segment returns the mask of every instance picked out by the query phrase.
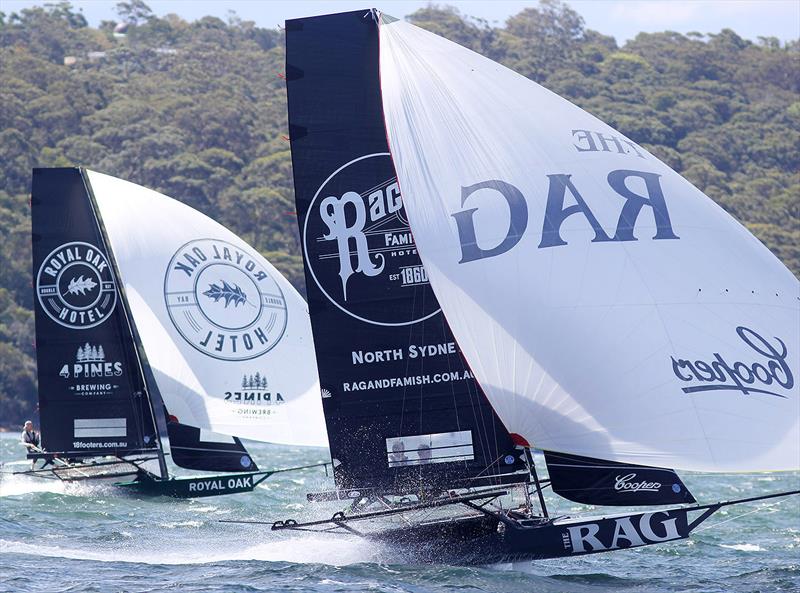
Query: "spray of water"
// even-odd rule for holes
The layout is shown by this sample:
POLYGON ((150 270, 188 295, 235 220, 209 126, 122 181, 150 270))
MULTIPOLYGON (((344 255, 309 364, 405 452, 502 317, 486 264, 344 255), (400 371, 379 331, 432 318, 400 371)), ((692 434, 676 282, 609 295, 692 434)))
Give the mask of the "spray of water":
POLYGON ((339 566, 363 562, 380 562, 381 551, 373 545, 362 541, 313 535, 295 536, 287 538, 276 538, 258 543, 215 542, 211 540, 187 542, 182 538, 172 538, 161 541, 151 541, 135 539, 128 544, 112 548, 90 549, 43 544, 32 544, 21 541, 0 540, 0 554, 13 553, 34 556, 50 557, 108 562, 124 562, 163 565, 201 564, 245 560, 307 564, 312 563, 339 566))
POLYGON ((76 496, 95 496, 112 492, 111 484, 98 481, 63 481, 55 477, 34 476, 10 472, 0 472, 0 498, 7 497, 23 497, 41 493, 49 493, 76 496))
POLYGON ((9 473, 5 473, 0 476, 0 497, 23 496, 35 493, 49 492, 52 493, 63 494, 67 492, 67 485, 59 479, 43 479, 35 478, 9 473))

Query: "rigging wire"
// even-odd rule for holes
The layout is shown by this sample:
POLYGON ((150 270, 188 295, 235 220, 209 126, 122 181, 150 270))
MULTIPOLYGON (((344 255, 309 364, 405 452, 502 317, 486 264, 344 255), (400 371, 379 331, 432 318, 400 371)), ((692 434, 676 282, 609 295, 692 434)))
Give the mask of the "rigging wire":
POLYGON ((745 516, 775 507, 789 499, 787 497, 776 502, 762 506, 739 515, 725 519, 704 527, 695 528, 694 533, 698 533, 741 518, 745 516))

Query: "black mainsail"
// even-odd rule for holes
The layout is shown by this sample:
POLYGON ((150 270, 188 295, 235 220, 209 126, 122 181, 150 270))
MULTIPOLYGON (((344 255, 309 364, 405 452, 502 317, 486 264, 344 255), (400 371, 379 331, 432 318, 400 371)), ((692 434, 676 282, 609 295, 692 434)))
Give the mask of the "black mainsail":
POLYGON ((119 280, 102 233, 83 177, 78 169, 34 169, 32 190, 33 276, 35 280, 35 313, 39 407, 43 446, 48 451, 69 458, 95 457, 106 455, 123 456, 139 453, 161 454, 159 437, 124 303, 119 292, 119 280))
POLYGON ((524 464, 511 438, 489 404, 460 353, 429 284, 410 231, 387 142, 381 103, 378 57, 378 30, 369 12, 361 11, 286 22, 289 121, 298 219, 305 260, 306 284, 318 361, 324 408, 337 487, 402 492, 445 486, 491 484, 525 479, 524 464))

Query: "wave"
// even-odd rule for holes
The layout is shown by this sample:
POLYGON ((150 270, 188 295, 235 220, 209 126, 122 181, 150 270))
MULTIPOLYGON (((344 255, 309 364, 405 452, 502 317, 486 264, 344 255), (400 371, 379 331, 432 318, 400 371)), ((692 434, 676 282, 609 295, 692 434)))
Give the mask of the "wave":
POLYGON ((758 545, 754 544, 720 544, 720 547, 739 551, 750 552, 755 552, 766 551, 758 545))

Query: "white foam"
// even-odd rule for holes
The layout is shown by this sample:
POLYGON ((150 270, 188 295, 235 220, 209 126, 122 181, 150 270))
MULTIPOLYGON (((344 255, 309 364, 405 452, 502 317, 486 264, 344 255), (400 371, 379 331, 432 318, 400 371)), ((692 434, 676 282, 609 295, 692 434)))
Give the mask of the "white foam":
POLYGON ((160 526, 165 528, 172 529, 183 527, 200 527, 203 523, 199 521, 177 521, 173 522, 158 523, 160 526))
POLYGON ((749 552, 753 552, 766 551, 758 545, 752 544, 730 544, 732 545, 725 544, 721 544, 721 547, 735 550, 740 551, 749 552))
POLYGON ((3 474, 0 478, 0 497, 18 496, 22 496, 38 492, 49 492, 63 494, 66 490, 66 484, 60 480, 56 479, 48 479, 38 478, 8 474, 3 474))
POLYGON ((64 494, 76 496, 84 496, 95 495, 104 491, 106 487, 101 484, 84 482, 73 482, 63 481, 56 478, 49 478, 10 474, 3 474, 0 478, 0 497, 25 496, 36 493, 47 493, 64 494))
POLYGON ((380 549, 375 544, 346 538, 311 535, 284 538, 278 537, 266 542, 252 544, 218 540, 201 542, 195 541, 183 548, 177 547, 174 538, 160 546, 154 546, 143 540, 120 548, 86 549, 28 543, 0 539, 0 553, 13 553, 37 556, 108 562, 122 562, 167 565, 202 564, 238 560, 248 560, 274 562, 289 562, 302 564, 315 563, 339 566, 363 562, 379 562, 380 549))
MULTIPOLYGON (((36 493, 51 493, 78 496, 95 496, 109 491, 112 486, 108 483, 93 481, 63 481, 53 476, 45 475, 37 476, 21 474, 10 472, 1 472, 0 477, 0 497, 25 496, 36 493)), ((99 505, 106 501, 98 500, 99 505)))
POLYGON ((199 512, 203 513, 210 512, 214 512, 218 510, 218 507, 214 506, 194 506, 190 508, 194 512, 199 512))

